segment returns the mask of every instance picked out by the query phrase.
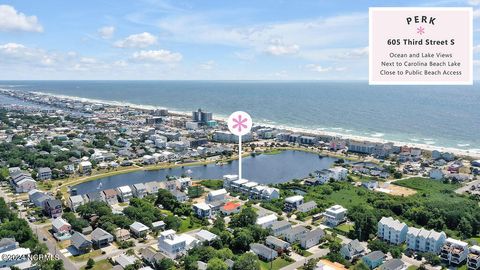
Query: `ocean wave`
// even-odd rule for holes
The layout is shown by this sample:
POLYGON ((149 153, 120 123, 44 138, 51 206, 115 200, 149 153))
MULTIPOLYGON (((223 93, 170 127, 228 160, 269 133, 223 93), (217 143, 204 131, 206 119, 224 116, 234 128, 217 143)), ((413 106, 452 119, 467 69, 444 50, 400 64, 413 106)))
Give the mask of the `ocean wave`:
POLYGON ((425 141, 425 144, 432 145, 436 144, 436 142, 432 140, 428 140, 430 141, 425 141))
POLYGON ((377 133, 370 134, 370 136, 377 138, 384 137, 385 135, 386 134, 382 133, 377 132, 377 133))
POLYGON ((471 145, 467 143, 465 144, 457 144, 458 147, 467 147, 471 145))

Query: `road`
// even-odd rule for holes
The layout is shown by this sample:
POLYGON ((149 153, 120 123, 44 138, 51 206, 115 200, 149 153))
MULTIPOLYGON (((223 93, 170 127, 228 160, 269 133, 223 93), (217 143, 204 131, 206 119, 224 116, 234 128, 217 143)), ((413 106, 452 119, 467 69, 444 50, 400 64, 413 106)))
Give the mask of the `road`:
POLYGON ((303 260, 297 261, 289 265, 282 268, 280 269, 283 270, 294 270, 299 268, 303 266, 307 261, 311 259, 315 259, 320 258, 328 254, 329 250, 327 249, 318 249, 318 250, 308 257, 307 257, 303 260))
POLYGON ((456 190, 454 191, 458 194, 462 194, 471 189, 469 188, 474 185, 480 184, 480 180, 474 180, 476 181, 472 181, 463 186, 456 190))

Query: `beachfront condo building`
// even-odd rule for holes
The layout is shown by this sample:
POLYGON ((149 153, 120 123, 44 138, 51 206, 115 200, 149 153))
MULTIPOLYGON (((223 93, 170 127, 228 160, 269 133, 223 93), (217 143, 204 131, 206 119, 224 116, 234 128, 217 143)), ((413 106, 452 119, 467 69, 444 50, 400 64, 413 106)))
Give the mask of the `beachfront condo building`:
POLYGON ((468 243, 454 239, 450 238, 447 238, 441 250, 440 257, 445 263, 452 265, 458 265, 465 261, 466 260, 469 253, 468 244, 468 243))
POLYGON ((391 217, 383 217, 378 223, 378 227, 377 236, 381 239, 392 244, 398 245, 406 241, 406 237, 408 230, 408 226, 404 223, 394 219, 391 217))
POLYGON ((408 249, 421 252, 429 252, 437 254, 439 253, 446 239, 446 234, 443 232, 437 232, 433 230, 426 230, 422 228, 420 229, 413 227, 409 227, 408 230, 406 239, 407 247, 408 249))
POLYGON ((470 247, 470 254, 468 255, 467 262, 467 266, 468 270, 479 270, 480 268, 480 246, 475 245, 475 246, 470 247))

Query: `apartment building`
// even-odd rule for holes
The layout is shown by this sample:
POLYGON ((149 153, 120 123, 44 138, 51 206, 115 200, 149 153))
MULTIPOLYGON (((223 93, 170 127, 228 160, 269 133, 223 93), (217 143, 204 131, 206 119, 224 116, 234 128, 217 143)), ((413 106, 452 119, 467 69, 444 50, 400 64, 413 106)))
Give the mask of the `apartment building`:
POLYGON ((468 255, 467 262, 467 269, 470 270, 479 270, 480 268, 480 246, 475 245, 475 246, 470 247, 470 254, 468 255))
POLYGON ((398 245, 406 241, 406 238, 408 230, 408 226, 404 223, 394 219, 391 217, 383 217, 378 223, 378 229, 377 236, 381 239, 390 243, 398 245))
POLYGON ((407 248, 415 251, 424 252, 431 252, 437 254, 439 253, 444 243, 447 235, 443 232, 437 232, 433 230, 426 230, 422 228, 420 229, 411 226, 408 230, 406 240, 407 244, 407 248))
POLYGON ((441 250, 440 257, 444 262, 453 265, 458 265, 465 261, 466 260, 469 253, 468 244, 468 243, 454 239, 450 238, 447 238, 441 250))

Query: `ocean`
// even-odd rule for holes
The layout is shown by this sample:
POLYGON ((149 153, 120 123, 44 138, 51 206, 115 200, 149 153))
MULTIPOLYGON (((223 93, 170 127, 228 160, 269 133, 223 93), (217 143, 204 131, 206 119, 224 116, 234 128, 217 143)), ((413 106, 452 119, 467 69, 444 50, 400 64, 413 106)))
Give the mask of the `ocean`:
POLYGON ((473 86, 369 86, 367 81, 350 81, 346 82, 322 81, 0 81, 0 88, 15 89, 23 91, 33 91, 99 100, 160 107, 176 111, 187 112, 200 108, 214 113, 214 117, 226 117, 232 112, 239 110, 248 111, 256 123, 304 129, 393 141, 459 149, 466 151, 480 151, 480 88, 477 84, 473 86))

